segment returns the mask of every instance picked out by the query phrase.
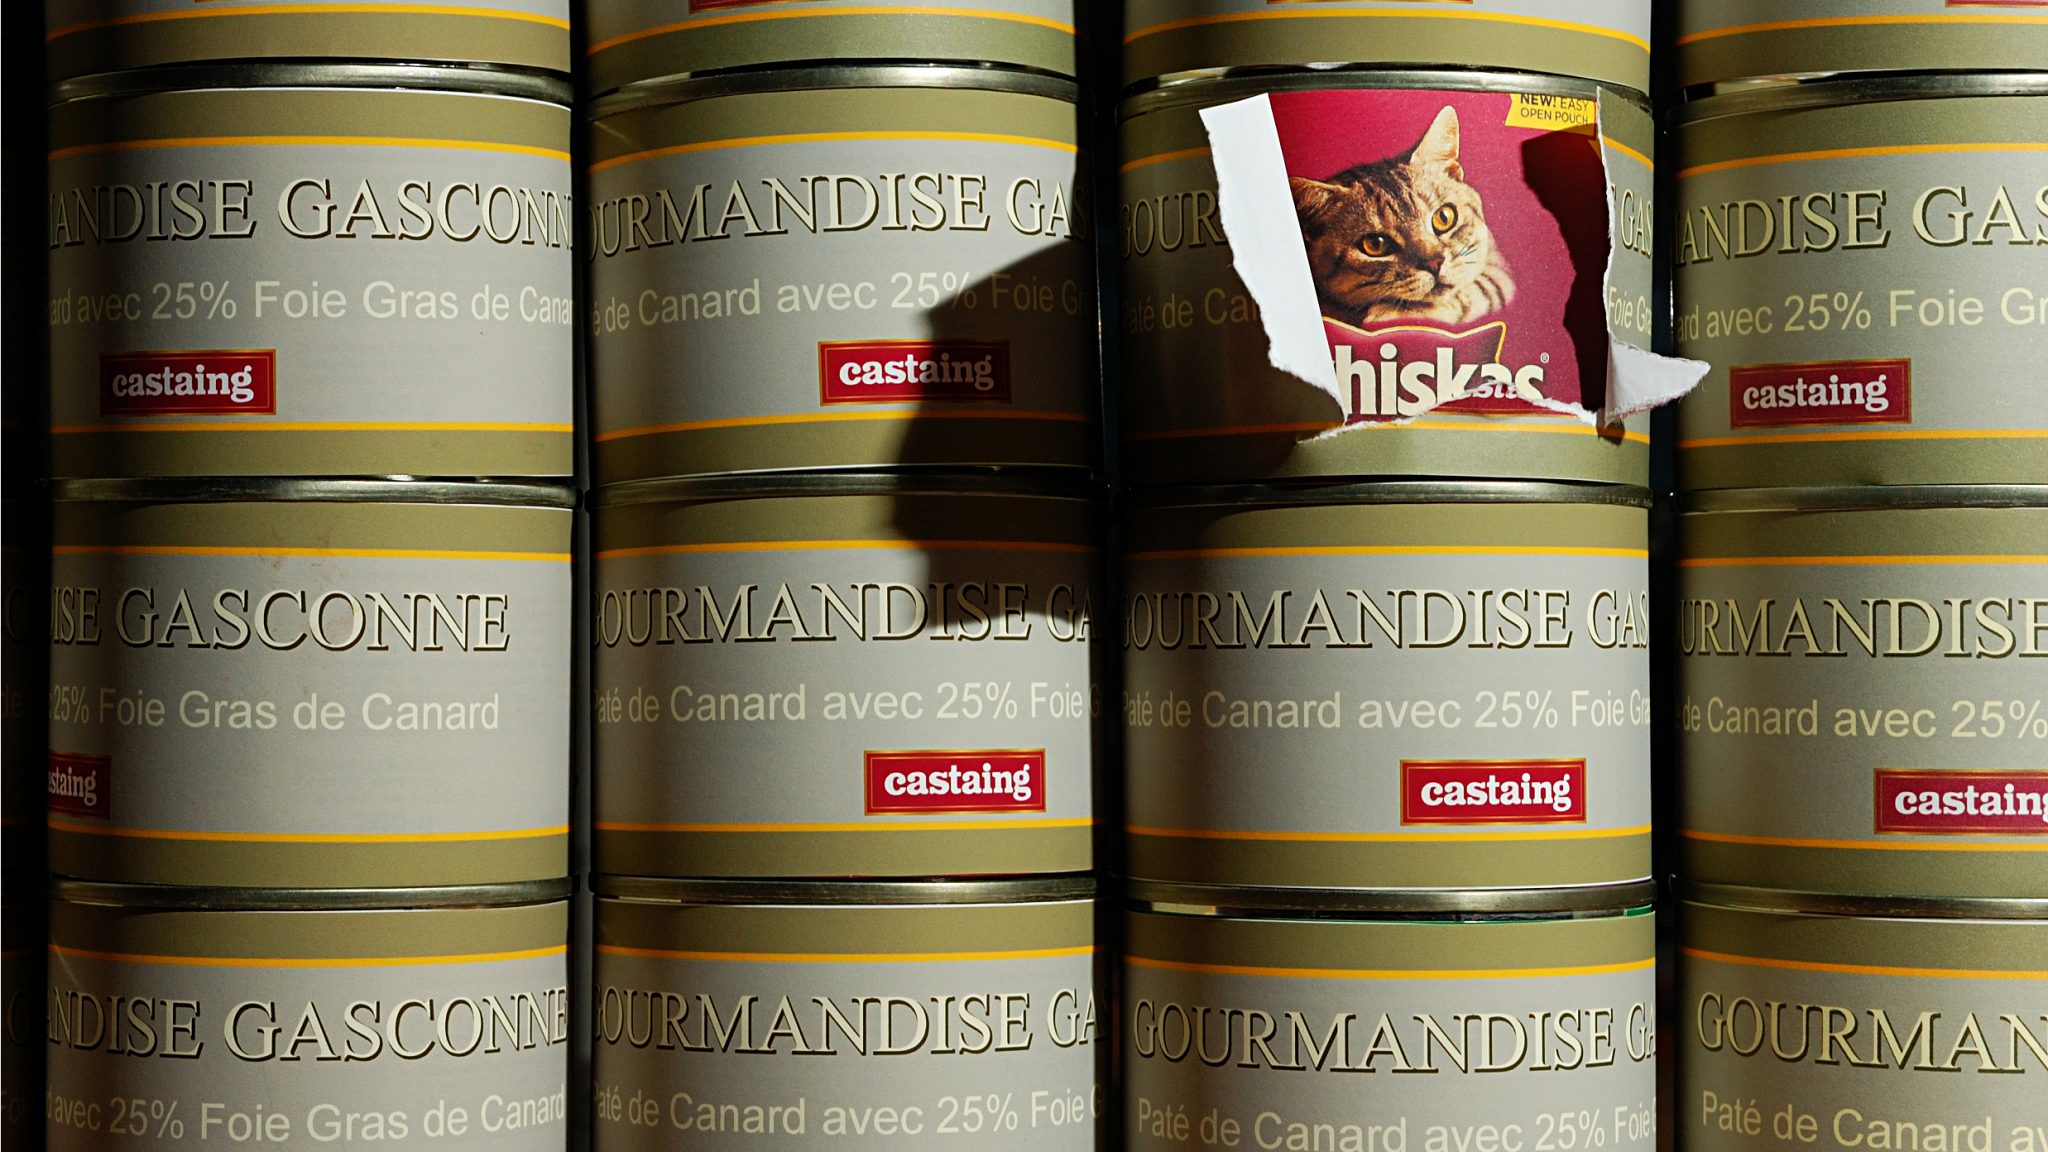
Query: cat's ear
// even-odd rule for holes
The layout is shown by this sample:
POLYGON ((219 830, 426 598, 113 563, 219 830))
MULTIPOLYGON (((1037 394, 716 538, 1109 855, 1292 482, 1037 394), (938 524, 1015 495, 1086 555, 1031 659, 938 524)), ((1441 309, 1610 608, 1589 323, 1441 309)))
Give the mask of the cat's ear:
POLYGON ((1463 180, 1462 166, 1459 161, 1459 121, 1454 107, 1446 106, 1439 113, 1410 157, 1409 164, 1416 166, 1443 166, 1453 179, 1463 180))
POLYGON ((1339 186, 1296 176, 1290 176, 1290 184, 1298 215, 1304 224, 1321 224, 1344 191, 1339 186))

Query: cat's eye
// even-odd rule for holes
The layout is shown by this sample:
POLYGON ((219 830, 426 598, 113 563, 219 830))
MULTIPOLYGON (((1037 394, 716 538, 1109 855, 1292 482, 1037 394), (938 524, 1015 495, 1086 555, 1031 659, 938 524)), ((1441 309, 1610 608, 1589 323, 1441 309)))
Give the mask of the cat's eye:
POLYGON ((1364 236, 1360 243, 1360 247, 1368 256, 1377 257, 1387 256, 1393 250, 1394 244, 1389 236, 1379 233, 1371 233, 1364 236))
POLYGON ((1458 212, 1454 205, 1446 204, 1436 209, 1432 217, 1432 224, 1436 232, 1441 235, 1451 230, 1458 223, 1458 212))

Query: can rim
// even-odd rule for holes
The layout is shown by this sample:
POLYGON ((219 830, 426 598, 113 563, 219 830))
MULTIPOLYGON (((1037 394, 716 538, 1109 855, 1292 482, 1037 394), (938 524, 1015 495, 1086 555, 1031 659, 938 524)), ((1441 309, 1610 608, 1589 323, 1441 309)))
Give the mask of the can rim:
POLYGON ((1986 72, 1928 73, 1857 72, 1740 80, 1708 88, 1703 95, 1692 95, 1673 110, 1674 122, 1681 125, 1760 112, 1787 112, 1859 104, 1963 97, 2048 95, 2048 73, 1986 72))
POLYGON ((664 503, 697 503, 794 496, 979 495, 1068 500, 1097 504, 1104 495, 1095 485, 1053 474, 991 470, 986 472, 920 471, 894 472, 835 472, 749 473, 637 480, 598 487, 588 494, 592 509, 637 504, 664 503))
POLYGON ((1433 90, 1539 94, 1594 99, 1603 91, 1623 99, 1647 114, 1651 108, 1648 96, 1624 86, 1580 77, 1488 69, 1460 69, 1447 67, 1393 68, 1365 63, 1304 63, 1290 65, 1203 69, 1170 74, 1128 87, 1115 112, 1119 122, 1156 112, 1210 104, 1272 92, 1344 89, 1433 90))
POLYGON ((2003 485, 1934 485, 1727 489, 1689 493, 1681 497, 1681 513, 1865 511, 1952 508, 2048 508, 2048 485, 2007 484, 2003 485))
POLYGON ((1143 880, 1127 880, 1124 894, 1127 905, 1154 913, 1224 918, 1279 919, 1309 918, 1427 920, 1503 917, 1514 919, 1585 914, 1630 915, 1655 904, 1657 882, 1647 880, 1569 888, 1517 888, 1466 890, 1287 888, 1181 884, 1143 880))
POLYGON ((830 89, 901 88, 995 91, 1048 98, 1078 105, 1081 92, 1077 81, 1045 72, 985 65, 892 62, 872 64, 816 64, 760 69, 740 69, 658 77, 622 85, 587 103, 584 118, 594 121, 625 112, 728 96, 830 89))
POLYGON ((85 74, 56 82, 47 90, 50 105, 93 99, 127 97, 200 90, 355 88, 433 91, 459 95, 518 98, 568 107, 574 103, 574 85, 558 74, 494 64, 422 64, 381 61, 236 61, 164 65, 126 71, 85 74))
POLYGON ((53 502, 204 503, 252 503, 273 502, 434 504, 530 507, 567 510, 577 506, 577 490, 567 486, 492 480, 458 481, 400 479, 279 479, 248 477, 208 477, 196 478, 90 479, 53 481, 48 488, 53 502))
POLYGON ((567 878, 484 885, 405 888, 338 888, 334 889, 176 886, 132 884, 53 878, 49 886, 49 896, 68 903, 106 906, 205 911, 286 911, 415 910, 525 906, 562 902, 572 895, 575 882, 567 878))
POLYGON ((1586 504, 1648 509, 1655 500, 1650 489, 1640 486, 1552 481, 1518 481, 1467 479, 1443 480, 1343 481, 1313 480, 1141 490, 1131 492, 1132 506, 1149 510, 1226 506, 1241 508, 1315 504, 1386 505, 1403 504, 1586 504))
POLYGON ((810 906, 1042 904, 1095 899, 1098 891, 1097 881, 1089 874, 996 879, 842 880, 725 880, 616 876, 592 876, 592 893, 602 899, 677 906, 720 905, 810 906))
POLYGON ((1824 916, 1843 918, 1954 920, 2048 920, 2048 898, 1990 898, 1844 895, 1695 882, 1681 882, 1677 895, 1682 902, 1743 911, 1824 916))

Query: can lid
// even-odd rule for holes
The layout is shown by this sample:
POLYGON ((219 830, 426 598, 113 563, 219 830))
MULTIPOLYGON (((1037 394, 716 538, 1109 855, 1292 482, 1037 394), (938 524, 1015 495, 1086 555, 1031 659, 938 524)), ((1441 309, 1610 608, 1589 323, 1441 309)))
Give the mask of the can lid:
POLYGON ((569 509, 576 507, 576 490, 564 486, 516 482, 385 479, 154 478, 148 479, 100 479, 55 481, 50 486, 51 498, 58 502, 207 503, 278 502, 435 504, 509 506, 569 509))
POLYGON ((993 65, 895 63, 880 65, 819 65, 661 77, 624 85, 588 103, 585 116, 592 121, 629 111, 728 96, 797 91, 878 88, 919 88, 1005 92, 1079 103, 1079 87, 1075 81, 1047 73, 993 65))
POLYGON ((1132 493, 1132 505, 1145 509, 1227 506, 1234 508, 1312 504, 1585 504, 1648 508, 1654 501, 1648 488, 1608 484, 1474 480, 1398 480, 1366 482, 1336 481, 1269 482, 1257 484, 1140 490, 1132 493))
POLYGON ((85 75, 63 80, 49 87, 51 105, 79 100, 213 89, 290 88, 361 88, 428 91, 528 99, 567 106, 574 102, 574 85, 557 75, 492 64, 431 64, 281 61, 184 64, 85 75))
POLYGON ((1675 122, 1682 124, 1761 112, 1787 112, 1848 105, 1922 99, 1943 99, 1963 97, 2048 95, 2048 73, 1945 72, 1937 73, 1839 73, 1805 77, 1782 77, 1731 82, 1714 86, 1680 104, 1674 111, 1675 122))
POLYGON ((1850 918, 1980 920, 2048 920, 2048 898, 1994 898, 1839 895, 1681 881, 1677 895, 1684 902, 1739 910, 1850 918))
POLYGON ((2048 508, 2048 485, 1948 485, 1870 486, 1715 490, 1683 495, 1680 510, 1686 513, 1868 511, 1896 509, 1971 508, 2048 508))
POLYGON ((1654 880, 1579 887, 1466 890, 1286 888, 1259 888, 1240 886, 1203 886, 1132 880, 1125 885, 1126 902, 1142 910, 1183 915, 1242 918, 1394 920, 1544 919, 1586 915, 1610 916, 1634 914, 1652 906, 1658 890, 1654 880))
POLYGON ((916 470, 890 473, 836 472, 763 473, 641 480, 609 485, 593 490, 588 497, 593 508, 652 503, 697 503, 793 496, 985 495, 1101 502, 1106 495, 1102 488, 1073 476, 1030 470, 991 469, 978 471, 916 470))
POLYGON ((1448 68, 1390 69, 1370 64, 1308 64, 1297 66, 1267 66, 1189 71, 1153 79, 1149 88, 1139 85, 1118 105, 1118 120, 1161 111, 1211 105, 1268 93, 1336 89, 1438 90, 1562 96, 1593 100, 1603 91, 1625 100, 1647 113, 1651 109, 1647 97, 1631 89, 1588 79, 1547 74, 1448 68))
POLYGON ((543 904, 566 900, 573 892, 574 882, 568 878, 493 885, 383 889, 353 888, 319 889, 228 887, 186 887, 108 883, 57 878, 50 882, 50 896, 67 903, 174 910, 227 911, 292 911, 397 910, 504 907, 543 904))
POLYGON ((762 905, 785 906, 850 905, 952 905, 1050 903, 1093 899, 1097 893, 1097 881, 1089 874, 1006 879, 874 881, 858 880, 719 880, 608 876, 592 877, 592 891, 600 898, 634 902, 682 905, 762 905))

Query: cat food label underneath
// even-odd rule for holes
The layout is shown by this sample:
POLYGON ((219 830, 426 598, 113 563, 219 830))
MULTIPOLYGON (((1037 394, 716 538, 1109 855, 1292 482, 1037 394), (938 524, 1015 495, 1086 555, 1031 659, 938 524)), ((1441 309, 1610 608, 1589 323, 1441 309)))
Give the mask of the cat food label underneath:
POLYGON ((53 869, 73 877, 161 884, 357 887, 471 884, 560 876, 566 853, 570 627, 569 510, 376 503, 102 504, 60 503, 54 581, 48 777, 53 869))
POLYGON ((1695 489, 1797 485, 2048 482, 2048 422, 2039 400, 2039 366, 2048 353, 2048 176, 2034 123, 2048 107, 2048 84, 2041 95, 1884 100, 1704 119, 1679 128, 1678 216, 1672 223, 1679 352, 1713 364, 1705 382, 1679 406, 1680 482, 1695 489))
POLYGON ((1124 261, 1125 432, 1134 470, 1165 479, 1300 474, 1499 475, 1639 482, 1647 463, 1646 425, 1598 430, 1548 406, 1600 405, 1606 387, 1609 332, 1643 348, 1651 342, 1652 132, 1646 113, 1622 100, 1597 100, 1590 85, 1583 94, 1389 90, 1275 91, 1269 98, 1335 371, 1336 407, 1303 381, 1268 366, 1268 338, 1257 305, 1234 271, 1217 199, 1214 165, 1196 108, 1171 108, 1126 120, 1120 245, 1124 261), (1398 435, 1327 435, 1335 429, 1398 423, 1398 435))
POLYGON ((53 111, 47 209, 53 470, 60 476, 243 475, 559 476, 571 471, 573 230, 567 108, 532 100, 431 91, 283 88, 182 91, 71 101, 53 111))
POLYGON ((620 113, 602 120, 590 188, 594 245, 590 308, 595 467, 603 481, 710 472, 906 464, 1091 464, 1097 439, 1092 265, 1072 103, 1016 91, 855 88, 737 95, 620 113))
POLYGON ((2048 556, 2039 545, 2048 539, 2048 507, 1698 513, 1682 518, 1679 705, 1684 872, 1695 881, 1865 895, 2027 897, 2048 888, 2048 770, 2048 556))
POLYGON ((1904 71, 2022 70, 2038 68, 2048 48, 2048 0, 1802 0, 1794 7, 1781 0, 1689 0, 1676 6, 1677 30, 1675 57, 1679 82, 1684 88, 1744 78, 1897 70, 1904 71))
POLYGON ((1204 1148, 1412 1150, 1471 1148, 1598 1148, 1648 1152, 1657 1147, 1654 922, 1649 914, 1566 921, 1467 923, 1242 920, 1138 912, 1128 916, 1122 992, 1125 1146, 1135 1152, 1204 1148))
POLYGON ((433 1147, 470 1152, 559 1152, 567 1140, 569 1021, 566 904, 488 908, 379 911, 169 911, 59 902, 51 906, 44 1129, 51 1152, 93 1152, 110 1147, 156 1152, 192 1149, 433 1147))
POLYGON ((1149 510, 1134 521, 1128 544, 1124 637, 1129 865, 1132 876, 1180 883, 1317 887, 1476 888, 1619 883, 1648 875, 1650 809, 1646 514, 1637 508, 1542 504, 1416 505, 1149 510))
POLYGON ((1678 1095, 1671 1119, 1680 1147, 1706 1152, 1746 1152, 1761 1147, 1794 1147, 1833 1152, 1918 1148, 1976 1152, 2040 1149, 2048 1139, 2048 959, 2048 923, 2036 921, 1880 919, 1749 911, 1687 903, 1680 953, 1680 1018, 1672 1023, 1671 1042, 1678 1050, 1678 1095))

